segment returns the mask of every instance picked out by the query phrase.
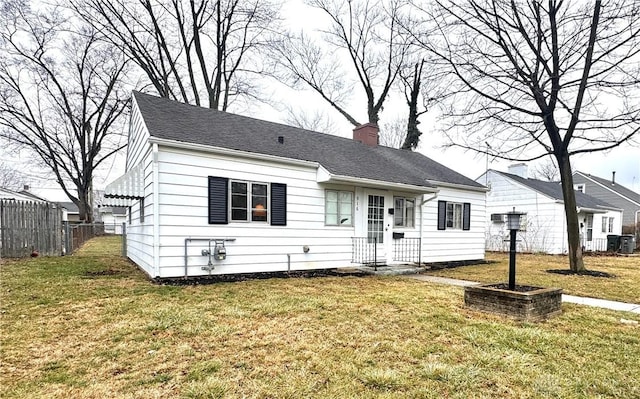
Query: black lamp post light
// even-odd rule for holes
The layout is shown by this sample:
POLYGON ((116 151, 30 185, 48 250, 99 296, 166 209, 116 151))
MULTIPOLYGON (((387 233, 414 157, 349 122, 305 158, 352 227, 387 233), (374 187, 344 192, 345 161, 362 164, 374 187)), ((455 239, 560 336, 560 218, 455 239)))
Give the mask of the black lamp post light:
POLYGON ((512 211, 507 213, 507 227, 510 232, 510 241, 509 264, 509 290, 515 290, 516 261, 516 239, 517 233, 520 229, 521 223, 521 216, 526 215, 526 213, 516 212, 515 206, 512 211))
POLYGON ((512 211, 505 214, 507 218, 506 226, 510 233, 509 272, 508 290, 503 283, 471 286, 465 287, 465 306, 475 310, 500 314, 522 320, 533 321, 539 321, 561 313, 561 298, 562 290, 558 288, 546 288, 526 286, 519 286, 516 290, 516 238, 521 226, 521 217, 527 213, 515 211, 515 206, 512 211))

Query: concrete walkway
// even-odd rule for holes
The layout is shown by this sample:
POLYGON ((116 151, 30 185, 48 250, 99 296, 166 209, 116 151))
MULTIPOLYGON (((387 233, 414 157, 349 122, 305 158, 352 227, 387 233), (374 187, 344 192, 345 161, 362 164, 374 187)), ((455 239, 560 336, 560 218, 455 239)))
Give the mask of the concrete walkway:
MULTIPOLYGON (((614 310, 619 311, 625 311, 640 314, 640 304, 627 303, 594 298, 576 296, 563 294, 562 299, 563 302, 614 310)), ((428 282, 464 287, 467 286, 479 285, 481 283, 470 281, 453 279, 443 277, 420 274, 416 274, 412 275, 405 275, 405 277, 428 282)))

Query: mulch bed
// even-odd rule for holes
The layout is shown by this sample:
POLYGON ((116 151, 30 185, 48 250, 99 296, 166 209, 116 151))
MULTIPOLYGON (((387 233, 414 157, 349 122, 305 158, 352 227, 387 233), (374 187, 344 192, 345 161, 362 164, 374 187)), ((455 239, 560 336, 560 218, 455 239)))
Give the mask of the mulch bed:
POLYGON ((615 278, 616 276, 612 274, 605 272, 598 271, 592 270, 587 270, 578 272, 567 269, 550 269, 545 272, 566 275, 574 275, 594 277, 607 278, 615 278))
POLYGON ((192 285, 203 285, 230 282, 238 282, 252 280, 279 278, 304 278, 356 276, 359 277, 368 275, 367 273, 359 271, 338 271, 335 269, 325 269, 321 270, 299 271, 285 272, 287 271, 277 272, 251 273, 204 276, 186 278, 164 279, 154 279, 153 282, 162 285, 173 285, 177 286, 192 285))

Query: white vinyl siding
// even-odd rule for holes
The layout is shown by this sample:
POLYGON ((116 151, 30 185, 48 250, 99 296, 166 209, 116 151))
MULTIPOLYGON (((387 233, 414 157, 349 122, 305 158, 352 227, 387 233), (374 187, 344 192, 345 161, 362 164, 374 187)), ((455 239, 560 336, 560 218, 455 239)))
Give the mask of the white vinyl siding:
MULTIPOLYGON (((316 183, 316 168, 264 161, 165 147, 160 147, 158 162, 159 171, 160 247, 160 277, 179 277, 185 274, 184 266, 185 238, 227 238, 236 240, 226 243, 227 259, 214 264, 213 274, 298 270, 349 266, 351 259, 351 238, 355 234, 352 226, 325 226, 325 189, 316 183), (287 226, 273 226, 267 223, 241 223, 230 220, 228 225, 208 225, 207 188, 207 176, 223 176, 229 178, 229 182, 283 183, 287 185, 287 226), (303 246, 309 246, 309 253, 303 252, 303 246)), ((208 242, 192 241, 187 244, 187 272, 189 276, 207 274, 200 268, 207 265, 208 258, 201 255, 201 251, 206 248, 208 242)))
POLYGON ((405 237, 419 237, 420 223, 422 223, 422 262, 441 262, 484 259, 485 251, 485 198, 485 192, 479 191, 470 191, 445 187, 439 187, 437 198, 426 201, 422 207, 418 206, 418 215, 415 230, 410 230, 405 233, 405 237), (451 229, 437 230, 438 214, 438 201, 443 201, 455 203, 470 203, 470 213, 469 230, 457 230, 451 229))

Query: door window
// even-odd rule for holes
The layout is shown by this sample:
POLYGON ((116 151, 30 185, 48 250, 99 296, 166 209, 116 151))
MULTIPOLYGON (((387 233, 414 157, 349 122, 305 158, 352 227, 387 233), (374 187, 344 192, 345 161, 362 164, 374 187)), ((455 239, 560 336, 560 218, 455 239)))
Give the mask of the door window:
POLYGON ((367 217, 368 228, 367 235, 369 243, 377 242, 378 243, 384 243, 384 196, 370 195, 368 197, 368 219, 367 217))

